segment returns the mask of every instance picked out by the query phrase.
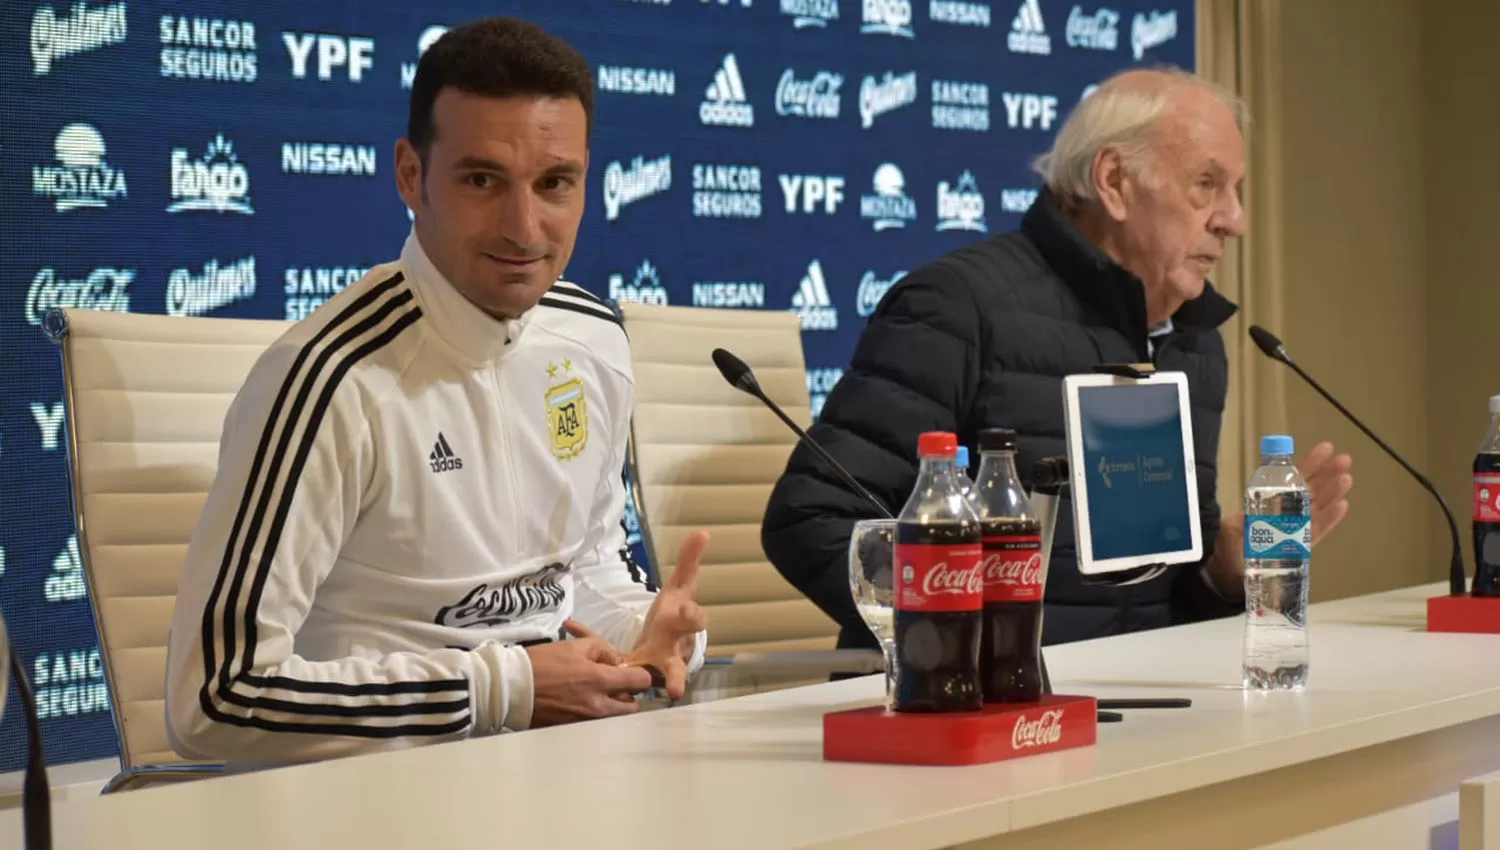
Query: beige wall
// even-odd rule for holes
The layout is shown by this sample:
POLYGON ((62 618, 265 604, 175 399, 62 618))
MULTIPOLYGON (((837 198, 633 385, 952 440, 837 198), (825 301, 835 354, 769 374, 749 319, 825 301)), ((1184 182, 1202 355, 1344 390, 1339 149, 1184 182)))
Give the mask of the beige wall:
MULTIPOLYGON (((1428 461, 1432 476, 1456 513, 1472 571, 1469 470, 1473 455, 1488 423, 1487 398, 1500 392, 1500 277, 1494 266, 1500 235, 1500 174, 1495 169, 1495 149, 1500 140, 1500 54, 1495 49, 1494 34, 1500 31, 1500 4, 1492 0, 1435 0, 1424 7, 1423 52, 1425 151, 1427 269, 1419 284, 1427 293, 1428 461)), ((1447 552, 1447 533, 1444 529, 1434 548, 1447 552)))
MULTIPOLYGON (((1268 62, 1276 62, 1279 166, 1270 181, 1281 213, 1275 222, 1284 288, 1279 332, 1294 357, 1419 468, 1429 470, 1459 515, 1461 534, 1469 540, 1466 471, 1486 422, 1485 399, 1500 390, 1500 275, 1488 274, 1487 261, 1500 237, 1500 173, 1488 170, 1484 154, 1500 139, 1500 60, 1490 42, 1500 27, 1500 2, 1486 0, 1245 0, 1251 3, 1279 3, 1268 62)), ((1447 574, 1447 532, 1436 508, 1399 467, 1300 381, 1288 376, 1285 424, 1303 450, 1324 438, 1355 455, 1356 486, 1349 520, 1317 550, 1312 593, 1321 600, 1441 579, 1447 574)))

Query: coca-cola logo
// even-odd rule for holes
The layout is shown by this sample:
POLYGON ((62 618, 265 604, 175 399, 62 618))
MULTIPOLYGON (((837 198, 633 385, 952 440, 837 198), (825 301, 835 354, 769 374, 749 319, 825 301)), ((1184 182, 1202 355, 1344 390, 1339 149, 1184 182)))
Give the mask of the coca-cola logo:
POLYGON ((946 561, 934 564, 924 576, 922 591, 927 595, 953 594, 958 595, 980 594, 983 590, 983 576, 977 564, 971 569, 952 568, 946 561))
POLYGON ((1018 585, 1022 587, 1033 587, 1042 584, 1042 557, 1040 551, 1032 553, 1026 560, 1008 557, 1006 553, 992 553, 985 558, 982 565, 983 583, 987 585, 1018 585))
POLYGON ((1057 743, 1061 740, 1063 709, 1056 709, 1043 712, 1038 718, 1029 720, 1025 714, 1020 715, 1013 730, 1011 742, 1013 749, 1022 749, 1057 743))

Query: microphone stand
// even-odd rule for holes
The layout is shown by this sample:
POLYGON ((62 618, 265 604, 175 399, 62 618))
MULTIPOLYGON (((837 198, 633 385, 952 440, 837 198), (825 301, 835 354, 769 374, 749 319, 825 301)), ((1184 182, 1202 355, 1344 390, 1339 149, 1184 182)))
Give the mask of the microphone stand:
MULTIPOLYGON (((25 850, 52 850, 50 802, 50 792, 42 743, 40 721, 37 713, 34 692, 26 676, 16 647, 8 640, 3 617, 0 617, 0 659, 0 689, 6 688, 4 669, 7 661, 25 717, 28 753, 23 790, 23 841, 25 850)), ((0 690, 0 713, 4 713, 4 691, 0 690)))

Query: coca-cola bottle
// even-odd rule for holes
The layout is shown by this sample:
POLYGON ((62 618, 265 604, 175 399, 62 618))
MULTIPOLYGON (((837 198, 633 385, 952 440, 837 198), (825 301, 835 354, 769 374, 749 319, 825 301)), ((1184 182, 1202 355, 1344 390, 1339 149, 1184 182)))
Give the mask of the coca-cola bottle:
POLYGON ((926 432, 919 437, 920 468, 915 486, 898 519, 896 541, 895 612, 896 676, 892 706, 899 712, 952 712, 981 710, 983 703, 979 672, 979 646, 981 634, 982 583, 979 570, 982 547, 979 521, 969 501, 962 495, 955 466, 956 435, 945 432, 926 432))
POLYGON ((1479 448, 1473 465, 1474 505, 1473 523, 1475 571, 1471 592, 1473 596, 1500 597, 1500 396, 1493 396, 1489 401, 1491 419, 1487 435, 1479 448))
POLYGON ((1018 435, 1010 429, 986 429, 979 434, 981 461, 972 497, 980 516, 983 539, 982 573, 984 584, 983 630, 980 661, 985 702, 993 703, 1022 703, 1039 701, 1042 695, 1040 647, 1045 576, 1040 527, 1014 466, 1018 435))

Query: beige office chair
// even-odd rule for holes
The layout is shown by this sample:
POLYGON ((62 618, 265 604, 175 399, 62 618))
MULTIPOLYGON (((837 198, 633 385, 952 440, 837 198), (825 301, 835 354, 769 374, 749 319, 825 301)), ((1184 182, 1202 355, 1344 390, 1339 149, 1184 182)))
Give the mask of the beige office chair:
MULTIPOLYGON (((797 441, 796 435, 754 398, 727 385, 710 358, 714 348, 724 347, 752 366, 765 393, 805 429, 811 421, 799 316, 789 312, 669 307, 627 303, 620 306, 629 340, 636 386, 631 452, 631 474, 647 552, 663 582, 672 575, 681 540, 696 527, 708 530, 713 537, 702 566, 699 597, 710 618, 707 674, 729 657, 795 657, 794 653, 833 649, 838 626, 784 580, 767 559, 760 545, 760 527, 771 490, 797 441)), ((696 700, 826 679, 827 671, 810 671, 805 663, 780 676, 763 665, 750 675, 700 676, 694 688, 696 700)))
POLYGON ((105 787, 105 793, 150 782, 179 781, 223 772, 222 765, 185 762, 167 742, 164 708, 167 641, 178 583, 187 545, 217 469, 218 443, 227 409, 256 358, 291 325, 278 321, 184 318, 56 308, 47 313, 43 327, 61 349, 65 385, 66 431, 79 550, 112 704, 122 769, 105 787))

